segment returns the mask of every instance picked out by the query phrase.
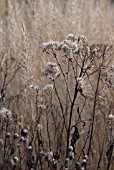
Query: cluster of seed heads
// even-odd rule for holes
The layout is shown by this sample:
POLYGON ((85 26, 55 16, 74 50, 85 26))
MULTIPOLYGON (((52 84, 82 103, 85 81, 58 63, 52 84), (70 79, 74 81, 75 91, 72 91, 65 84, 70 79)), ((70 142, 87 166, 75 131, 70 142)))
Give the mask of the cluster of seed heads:
POLYGON ((59 68, 57 64, 53 62, 48 62, 45 66, 43 74, 48 78, 53 79, 57 78, 60 74, 60 72, 59 68))

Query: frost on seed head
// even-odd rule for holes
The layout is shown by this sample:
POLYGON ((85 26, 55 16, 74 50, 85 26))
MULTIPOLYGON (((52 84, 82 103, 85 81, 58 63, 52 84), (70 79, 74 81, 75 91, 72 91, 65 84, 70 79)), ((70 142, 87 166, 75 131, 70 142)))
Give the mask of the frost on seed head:
POLYGON ((74 36, 74 34, 71 33, 66 36, 66 40, 76 41, 74 40, 78 39, 74 36))
POLYGON ((48 41, 50 42, 43 43, 42 48, 43 53, 44 52, 50 49, 56 49, 58 45, 59 42, 55 41, 48 41))
POLYGON ((52 62, 48 62, 45 66, 44 69, 44 73, 43 71, 44 76, 46 76, 48 78, 53 79, 57 78, 60 74, 60 72, 59 68, 57 64, 52 62))
POLYGON ((53 90, 53 84, 48 84, 43 88, 43 92, 48 94, 52 92, 53 90))
POLYGON ((11 166, 16 166, 16 165, 18 161, 19 160, 17 156, 15 156, 10 159, 11 166))
POLYGON ((1 108, 3 109, 0 109, 0 119, 2 119, 6 118, 7 119, 12 120, 12 115, 11 111, 5 108, 1 108))
POLYGON ((38 105, 39 110, 43 111, 46 110, 46 106, 42 104, 40 105, 38 105))
POLYGON ((38 93, 40 89, 38 86, 33 86, 32 84, 28 87, 31 92, 37 92, 38 93))
POLYGON ((38 124, 37 126, 37 130, 41 130, 43 127, 43 125, 42 124, 38 124))
POLYGON ((65 53, 66 53, 68 58, 70 57, 71 59, 71 53, 74 54, 80 53, 79 52, 79 51, 84 49, 85 51, 86 40, 87 39, 83 36, 76 37, 75 35, 71 33, 72 34, 68 34, 64 40, 60 42, 54 41, 50 41, 43 44, 42 47, 43 52, 47 52, 45 51, 52 49, 52 51, 61 51, 65 53))
POLYGON ((73 151, 73 146, 71 144, 68 149, 69 151, 73 151))
POLYGON ((114 122, 114 115, 113 114, 109 114, 107 117, 108 120, 113 120, 114 122))

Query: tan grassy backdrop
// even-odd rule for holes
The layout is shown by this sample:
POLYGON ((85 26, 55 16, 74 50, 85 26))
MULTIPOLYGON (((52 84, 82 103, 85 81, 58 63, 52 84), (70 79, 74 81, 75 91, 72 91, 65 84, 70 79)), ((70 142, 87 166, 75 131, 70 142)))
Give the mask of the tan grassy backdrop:
MULTIPOLYGON (((42 52, 42 44, 49 41, 63 41, 68 34, 72 33, 77 37, 82 36, 86 37, 88 46, 95 44, 102 44, 114 46, 114 4, 109 0, 0 0, 0 88, 1 92, 0 99, 0 122, 1 122, 0 126, 1 155, 0 168, 5 169, 43 169, 65 169, 64 164, 67 154, 67 150, 66 146, 68 143, 67 139, 68 135, 68 132, 64 126, 68 127, 69 123, 70 100, 67 95, 66 85, 62 76, 58 77, 55 82, 43 76, 43 69, 47 62, 57 62, 55 58, 50 55, 54 54, 42 52), (46 84, 56 84, 54 92, 50 95, 43 93, 43 89, 46 84), (26 141, 23 145, 20 138, 23 137, 21 132, 23 129, 27 129, 27 135, 25 134, 26 141), (13 118, 9 121, 7 116, 4 118, 3 114, 9 113, 10 109, 13 118), (14 141, 12 138, 15 133, 19 133, 18 141, 14 141), (60 100, 63 106, 64 114, 62 115, 60 104, 60 100), (28 151, 29 146, 33 146, 33 150, 28 151), (18 161, 13 160, 13 156, 18 157, 18 161), (57 150, 60 158, 56 158, 57 150), (7 133, 10 133, 10 137, 7 137, 7 133), (58 152, 60 143, 61 150, 58 152), (39 108, 46 105, 46 108, 39 108), (4 108, 9 109, 8 111, 2 109, 4 108), (40 125, 44 127, 39 128, 40 125), (62 143, 58 141, 62 140, 62 143)), ((99 86, 99 90, 96 103, 96 117, 94 125, 94 132, 92 138, 92 145, 90 149, 90 154, 87 166, 83 165, 81 161, 86 153, 89 144, 85 145, 88 133, 89 129, 89 122, 91 122, 93 110, 93 105, 95 101, 94 97, 97 84, 98 77, 97 73, 85 80, 85 84, 83 86, 83 91, 87 98, 86 103, 83 96, 78 95, 74 107, 71 127, 78 122, 78 128, 80 137, 76 144, 76 154, 68 164, 68 168, 78 170, 78 161, 80 164, 79 170, 83 169, 99 169, 104 170, 109 168, 113 170, 114 165, 113 161, 114 153, 111 153, 108 161, 106 154, 114 144, 113 142, 114 138, 113 122, 114 120, 114 90, 112 86, 114 85, 114 76, 112 73, 114 70, 114 55, 111 47, 108 54, 106 53, 103 67, 105 71, 102 73, 102 77, 99 86), (83 121, 85 121, 85 126, 83 127, 83 123, 79 123, 77 109, 80 107, 83 121), (107 77, 110 73, 112 74, 111 85, 107 77), (111 114, 111 120, 107 118, 111 114), (108 162, 110 165, 108 168, 108 162)), ((77 77, 73 77, 74 74, 72 69, 68 81, 68 85, 71 97, 72 99, 74 92, 75 82, 78 77, 78 73, 76 73, 77 77)), ((65 75, 69 68, 64 63, 62 58, 59 58, 58 63, 64 71, 65 75)), ((101 60, 99 58, 94 60, 96 69, 102 68, 100 64, 101 60)), ((76 59, 74 63, 76 62, 77 72, 81 69, 76 59)), ((61 57, 64 54, 58 51, 57 56, 61 57)), ((70 135, 72 136, 73 132, 71 130, 70 135)))

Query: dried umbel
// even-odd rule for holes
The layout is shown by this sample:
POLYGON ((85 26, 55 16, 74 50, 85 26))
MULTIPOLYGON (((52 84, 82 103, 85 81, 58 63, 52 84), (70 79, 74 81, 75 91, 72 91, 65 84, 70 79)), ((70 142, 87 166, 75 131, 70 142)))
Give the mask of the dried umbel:
POLYGON ((59 68, 57 64, 53 62, 48 62, 45 66, 43 74, 48 78, 53 79, 57 78, 60 74, 60 72, 59 68))

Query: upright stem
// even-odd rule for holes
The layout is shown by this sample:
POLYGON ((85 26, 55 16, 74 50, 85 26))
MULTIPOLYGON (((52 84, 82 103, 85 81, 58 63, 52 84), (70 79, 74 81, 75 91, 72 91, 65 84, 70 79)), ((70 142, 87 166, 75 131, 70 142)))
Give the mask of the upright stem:
MULTIPOLYGON (((74 96, 71 106, 70 113, 69 124, 67 132, 67 140, 66 153, 66 158, 68 158, 69 154, 68 148, 69 146, 69 140, 70 134, 71 124, 73 112, 73 110, 77 96, 78 92, 78 86, 79 84, 77 80, 76 79, 75 91, 74 92, 74 96)), ((85 62, 85 58, 82 62, 82 66, 80 72, 79 77, 81 77, 83 73, 84 64, 85 62)))
POLYGON ((72 101, 70 113, 69 124, 67 132, 67 142, 66 153, 66 157, 67 159, 69 154, 68 150, 69 144, 70 130, 72 117, 73 111, 73 109, 75 102, 78 92, 78 82, 77 82, 75 87, 75 91, 73 101, 72 101))
POLYGON ((106 47, 105 48, 103 54, 101 57, 102 57, 102 61, 101 61, 99 73, 98 78, 97 85, 95 93, 94 104, 93 106, 92 117, 91 129, 90 136, 89 145, 88 149, 87 154, 89 157, 89 153, 91 148, 92 139, 93 135, 94 124, 95 114, 96 106, 98 91, 100 81, 101 73, 101 72, 104 60, 105 53, 106 47))

